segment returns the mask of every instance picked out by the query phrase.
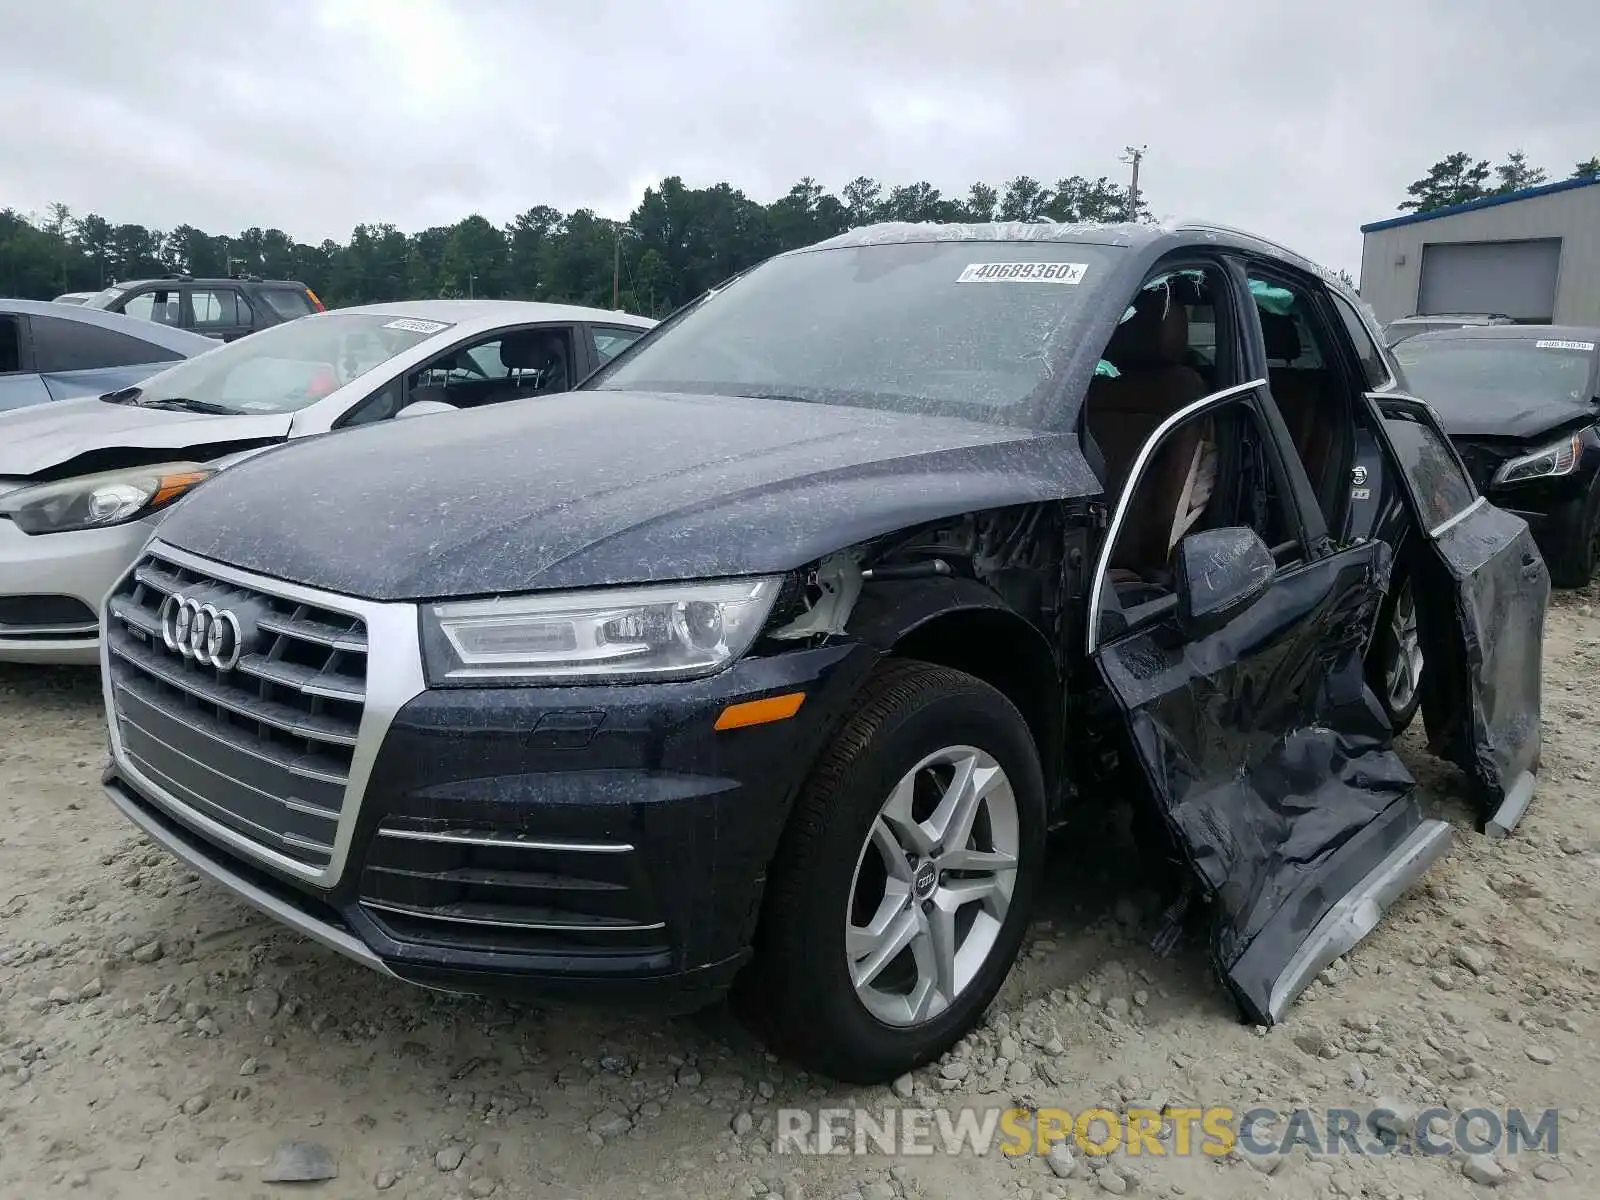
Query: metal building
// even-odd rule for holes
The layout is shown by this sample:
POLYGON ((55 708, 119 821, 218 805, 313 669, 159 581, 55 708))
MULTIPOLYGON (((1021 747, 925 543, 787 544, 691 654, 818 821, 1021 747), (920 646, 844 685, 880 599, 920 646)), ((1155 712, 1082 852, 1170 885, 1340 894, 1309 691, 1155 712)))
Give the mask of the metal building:
POLYGON ((1359 292, 1385 324, 1402 316, 1450 313, 1495 313, 1523 322, 1600 326, 1600 176, 1587 176, 1365 225, 1359 292))

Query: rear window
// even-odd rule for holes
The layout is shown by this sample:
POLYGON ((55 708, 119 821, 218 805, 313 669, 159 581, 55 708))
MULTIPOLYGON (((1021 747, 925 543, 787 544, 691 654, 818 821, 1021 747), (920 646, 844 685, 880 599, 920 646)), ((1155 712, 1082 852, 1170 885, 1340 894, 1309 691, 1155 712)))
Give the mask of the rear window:
POLYGON ((35 316, 30 319, 36 369, 42 373, 49 373, 108 368, 149 363, 175 361, 184 357, 177 352, 126 334, 82 322, 56 318, 35 316))
POLYGON ((302 290, 283 288, 259 289, 255 294, 275 315, 286 320, 291 320, 308 315, 315 311, 308 296, 302 290))

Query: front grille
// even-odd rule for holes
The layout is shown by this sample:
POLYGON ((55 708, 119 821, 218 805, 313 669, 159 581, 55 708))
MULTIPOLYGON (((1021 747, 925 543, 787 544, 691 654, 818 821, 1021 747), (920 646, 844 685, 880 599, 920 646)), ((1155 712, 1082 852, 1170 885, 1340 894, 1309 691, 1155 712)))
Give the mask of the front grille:
POLYGON ((317 871, 330 866, 365 702, 368 644, 361 618, 224 580, 153 552, 148 553, 107 600, 106 638, 114 717, 123 752, 138 771, 180 803, 266 851, 317 871), (238 661, 224 668, 204 663, 170 644, 175 595, 235 616, 240 630, 238 661))
POLYGON ((361 876, 360 899, 369 914, 399 939, 467 949, 514 949, 526 952, 642 952, 665 946, 664 932, 632 845, 523 837, 500 829, 430 821, 384 824, 375 832, 361 876))

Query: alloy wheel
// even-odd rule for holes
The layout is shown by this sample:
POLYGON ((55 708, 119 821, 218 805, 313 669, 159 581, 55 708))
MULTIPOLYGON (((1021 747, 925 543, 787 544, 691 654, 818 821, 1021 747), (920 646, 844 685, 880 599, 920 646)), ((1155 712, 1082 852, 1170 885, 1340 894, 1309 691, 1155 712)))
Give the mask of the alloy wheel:
POLYGON ((1385 673, 1390 712, 1406 712, 1416 697, 1424 662, 1420 639, 1414 594, 1411 582, 1407 579, 1396 598, 1391 617, 1390 634, 1392 653, 1385 673))
POLYGON ((928 755, 898 781, 876 815, 860 851, 847 906, 845 943, 851 982, 863 1006, 885 1025, 917 1026, 937 1017, 972 983, 995 948, 1009 910, 1017 873, 1020 844, 1017 798, 1004 770, 990 754, 970 746, 950 746, 928 755))

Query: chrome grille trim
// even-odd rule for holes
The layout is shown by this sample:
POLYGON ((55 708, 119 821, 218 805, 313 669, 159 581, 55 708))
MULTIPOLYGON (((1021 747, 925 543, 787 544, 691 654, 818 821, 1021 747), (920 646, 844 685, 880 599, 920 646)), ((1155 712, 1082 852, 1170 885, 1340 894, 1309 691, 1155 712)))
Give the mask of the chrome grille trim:
MULTIPOLYGON (((342 636, 342 644, 326 643, 295 628, 289 635, 356 652, 369 650, 365 684, 366 702, 354 737, 350 739, 351 759, 327 864, 309 864, 240 833, 172 792, 142 769, 122 741, 109 637, 114 605, 107 603, 102 616, 102 678, 113 761, 148 799, 175 820, 247 859, 263 863, 317 887, 332 888, 344 874, 363 796, 384 737, 398 710, 424 690, 415 604, 379 603, 346 597, 241 570, 167 545, 156 537, 144 551, 171 566, 195 571, 215 580, 285 601, 347 616, 364 624, 364 637, 342 636)), ((141 569, 153 577, 175 578, 151 564, 133 568, 113 589, 114 594, 141 569)), ((270 760, 260 747, 237 747, 270 760)), ((305 632, 330 636, 325 626, 305 632)))
POLYGON ((545 922, 529 920, 515 920, 459 913, 440 908, 419 907, 385 901, 364 899, 359 902, 363 908, 423 920, 435 921, 455 925, 549 932, 584 933, 629 933, 650 932, 666 928, 664 922, 641 924, 621 921, 613 922, 595 920, 562 922, 545 922))
POLYGON ((627 843, 603 843, 542 839, 535 840, 503 836, 462 834, 386 827, 377 830, 377 836, 382 838, 507 849, 602 854, 632 853, 634 847, 627 843))

